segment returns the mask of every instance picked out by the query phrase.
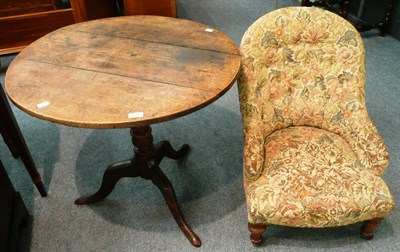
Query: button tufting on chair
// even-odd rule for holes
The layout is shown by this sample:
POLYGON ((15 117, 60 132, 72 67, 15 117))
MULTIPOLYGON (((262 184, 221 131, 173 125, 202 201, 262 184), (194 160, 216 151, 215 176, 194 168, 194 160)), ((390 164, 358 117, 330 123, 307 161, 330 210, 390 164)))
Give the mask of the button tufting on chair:
POLYGON ((314 7, 289 7, 273 11, 260 18, 251 25, 242 38, 241 49, 243 55, 241 72, 238 83, 240 104, 244 133, 244 181, 247 204, 248 219, 252 242, 256 244, 261 242, 263 233, 269 224, 296 227, 320 228, 341 226, 364 221, 361 231, 362 238, 372 239, 373 231, 395 206, 394 200, 387 186, 380 176, 385 171, 389 160, 388 153, 382 138, 368 115, 365 103, 364 89, 366 73, 365 64, 365 53, 362 40, 358 32, 351 24, 341 17, 328 11, 314 7))

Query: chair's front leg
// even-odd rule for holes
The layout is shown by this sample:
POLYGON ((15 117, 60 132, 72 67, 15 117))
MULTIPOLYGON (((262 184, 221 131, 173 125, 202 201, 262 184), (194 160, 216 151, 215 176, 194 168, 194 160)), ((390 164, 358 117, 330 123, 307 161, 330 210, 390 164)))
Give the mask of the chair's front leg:
POLYGON ((264 224, 258 224, 248 223, 248 228, 251 233, 250 238, 252 243, 256 245, 260 244, 262 241, 262 236, 266 229, 268 225, 264 224))
POLYGON ((377 219, 366 220, 362 226, 360 232, 361 236, 365 239, 370 240, 374 237, 373 230, 377 228, 380 224, 383 219, 384 218, 375 218, 377 219))

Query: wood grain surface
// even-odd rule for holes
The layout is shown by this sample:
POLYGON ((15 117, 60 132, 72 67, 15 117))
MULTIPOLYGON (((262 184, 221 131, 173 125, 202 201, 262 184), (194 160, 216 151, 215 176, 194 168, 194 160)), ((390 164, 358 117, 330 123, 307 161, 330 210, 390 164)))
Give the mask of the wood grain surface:
POLYGON ((125 16, 84 22, 62 28, 45 36, 33 43, 18 55, 7 70, 5 82, 7 93, 16 106, 35 117, 71 126, 90 128, 115 128, 132 127, 162 122, 190 113, 211 103, 225 93, 235 81, 240 65, 240 53, 233 41, 221 32, 205 25, 182 19, 154 16, 125 16))

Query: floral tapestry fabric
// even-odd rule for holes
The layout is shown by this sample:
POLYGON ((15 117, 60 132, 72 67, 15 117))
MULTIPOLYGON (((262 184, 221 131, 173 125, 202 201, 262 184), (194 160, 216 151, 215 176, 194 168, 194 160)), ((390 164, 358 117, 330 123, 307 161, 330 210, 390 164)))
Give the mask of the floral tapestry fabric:
POLYGON ((348 224, 374 218, 383 218, 394 206, 392 197, 385 183, 380 177, 365 169, 355 155, 350 145, 341 137, 336 134, 318 128, 301 126, 299 127, 291 127, 276 131, 267 137, 265 141, 265 164, 261 177, 256 181, 249 184, 246 191, 249 214, 249 222, 254 223, 266 223, 297 227, 331 227, 348 224))
MULTIPOLYGON (((378 176, 384 172, 388 164, 389 158, 384 142, 368 115, 365 104, 364 88, 366 71, 365 66, 365 53, 361 37, 354 27, 340 16, 316 7, 292 7, 279 9, 265 15, 252 24, 244 35, 241 44, 241 49, 243 56, 238 85, 241 112, 243 120, 244 138, 244 176, 245 190, 249 206, 249 221, 253 223, 281 223, 281 225, 318 227, 343 225, 379 216, 385 216, 394 206, 393 200, 385 184, 378 176), (290 165, 275 169, 287 169, 288 173, 277 175, 295 181, 301 179, 299 171, 304 168, 309 173, 317 172, 319 176, 314 176, 308 183, 315 183, 325 188, 325 194, 314 194, 307 202, 301 201, 288 203, 269 201, 271 196, 288 200, 290 187, 281 188, 275 187, 276 179, 271 178, 271 166, 278 166, 283 159, 290 165), (292 151, 313 151, 307 144, 311 140, 320 151, 321 157, 314 156, 290 155, 284 158, 286 148, 296 144, 299 141, 292 151), (346 200, 340 201, 337 195, 330 195, 327 188, 335 184, 335 179, 350 188, 342 188, 342 194, 346 194, 346 200), (333 141, 333 145, 328 145, 323 141, 294 134, 297 128, 303 128, 299 132, 321 136, 322 132, 333 141), (344 156, 335 160, 335 169, 331 168, 329 161, 320 159, 334 152, 342 153, 344 156), (289 211, 275 213, 279 207, 300 207, 289 211), (323 203, 333 207, 324 210, 312 208, 323 203), (284 144, 274 141, 273 137, 278 135, 284 144), (275 195, 268 190, 281 190, 275 195), (368 198, 364 200, 362 196, 368 191, 368 198), (299 204, 305 204, 306 208, 301 209, 299 204), (372 179, 374 184, 367 183, 368 179, 372 179), (318 130, 310 132, 309 128, 318 130), (287 138, 280 134, 288 134, 287 138), (329 211, 336 211, 330 215, 329 211), (348 176, 349 181, 344 182, 348 176)), ((295 183, 289 186, 299 186, 295 183)))

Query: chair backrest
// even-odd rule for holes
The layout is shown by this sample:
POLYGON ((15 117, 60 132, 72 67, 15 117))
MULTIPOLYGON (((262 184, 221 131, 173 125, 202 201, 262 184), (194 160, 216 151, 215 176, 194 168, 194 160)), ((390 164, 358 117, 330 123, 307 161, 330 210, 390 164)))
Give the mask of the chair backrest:
POLYGON ((92 20, 101 18, 117 16, 121 15, 123 11, 125 15, 156 15, 165 16, 176 17, 176 0, 70 0, 74 16, 75 22, 80 22, 92 20))
POLYGON ((379 175, 387 168, 389 158, 385 145, 375 126, 369 117, 366 107, 364 89, 366 73, 365 64, 365 51, 360 35, 350 23, 341 17, 331 12, 315 7, 289 7, 270 12, 259 19, 250 26, 243 37, 241 44, 241 50, 243 55, 241 71, 238 82, 240 106, 245 132, 261 132, 261 137, 265 137, 275 130, 293 126, 308 126, 321 128, 341 136, 352 148, 362 165, 379 175))
POLYGON ((125 15, 157 15, 162 16, 177 17, 176 10, 176 0, 124 0, 124 5, 125 15))
POLYGON ((118 16, 119 14, 118 8, 116 0, 70 0, 72 10, 74 16, 75 22, 82 22, 102 18, 109 17, 118 16))
POLYGON ((331 12, 315 7, 290 7, 276 10, 265 15, 252 24, 243 37, 241 44, 241 48, 243 55, 242 70, 239 82, 239 88, 242 114, 245 121, 253 117, 263 121, 264 127, 268 134, 274 130, 291 126, 311 126, 326 129, 340 134, 347 130, 348 121, 358 121, 359 113, 366 114, 364 94, 365 74, 365 54, 361 37, 355 28, 343 18, 331 12))

